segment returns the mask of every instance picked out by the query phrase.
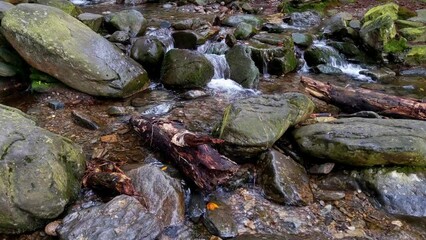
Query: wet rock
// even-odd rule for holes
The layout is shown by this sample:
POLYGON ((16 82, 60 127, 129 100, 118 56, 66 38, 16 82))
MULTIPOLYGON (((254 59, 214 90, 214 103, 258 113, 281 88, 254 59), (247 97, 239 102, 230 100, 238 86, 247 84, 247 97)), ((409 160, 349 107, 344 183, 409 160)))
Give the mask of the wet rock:
MULTIPOLYGON (((199 47, 199 48, 196 50, 206 54, 224 55, 229 49, 228 45, 222 41, 220 42, 211 42, 199 47)), ((236 40, 234 36, 235 42, 236 40)))
POLYGON ((332 62, 335 61, 339 63, 343 62, 343 58, 340 56, 338 52, 328 47, 318 46, 313 46, 304 52, 304 58, 309 67, 316 66, 321 64, 328 65, 332 65, 332 62))
POLYGON ((385 210, 392 214, 419 217, 426 217, 426 191, 425 187, 426 179, 426 170, 421 168, 417 169, 405 168, 382 168, 380 169, 370 169, 358 172, 354 172, 352 175, 362 183, 364 187, 373 192, 376 199, 381 203, 385 210))
POLYGON ((254 28, 259 29, 262 27, 263 21, 262 19, 254 15, 244 14, 240 14, 238 15, 232 15, 227 17, 222 21, 222 25, 233 27, 237 27, 241 22, 247 23, 253 26, 254 28))
POLYGON ((410 65, 419 65, 426 64, 426 45, 415 45, 414 47, 413 45, 407 54, 407 55, 405 59, 405 62, 410 65))
POLYGON ((314 105, 308 97, 302 94, 296 93, 286 93, 281 95, 266 95, 238 100, 234 103, 226 108, 220 125, 215 134, 226 142, 223 146, 222 150, 231 156, 236 156, 242 161, 244 157, 248 158, 256 156, 270 147, 283 135, 287 128, 305 119, 313 111, 314 105))
POLYGON ((396 29, 393 18, 390 14, 385 14, 369 21, 365 21, 360 31, 360 36, 365 44, 370 48, 377 51, 381 51, 383 47, 389 40, 393 39, 396 35, 396 29))
POLYGON ((324 177, 318 182, 318 186, 321 190, 338 191, 357 191, 361 189, 356 179, 348 174, 345 174, 341 172, 337 173, 333 173, 324 177))
POLYGON ((111 106, 107 111, 108 115, 113 116, 122 116, 127 115, 134 111, 134 108, 130 106, 126 107, 118 106, 111 106))
POLYGON ((103 22, 103 16, 99 14, 87 13, 83 13, 79 15, 78 14, 77 19, 78 19, 93 30, 93 31, 98 32, 103 22))
POLYGON ((361 27, 361 21, 356 19, 351 20, 349 21, 348 26, 354 29, 359 30, 361 27))
POLYGON ((388 15, 390 16, 392 20, 394 20, 398 19, 398 13, 399 7, 397 4, 393 3, 388 3, 386 4, 377 6, 370 9, 365 13, 362 20, 364 23, 369 21, 374 20, 384 15, 388 15))
POLYGON ((327 21, 326 20, 325 26, 323 32, 325 35, 332 36, 340 35, 345 34, 346 29, 347 25, 347 21, 352 19, 352 17, 350 14, 343 12, 337 14, 332 17, 327 21))
POLYGON ((255 34, 255 28, 250 24, 243 22, 242 22, 238 24, 234 32, 236 39, 242 40, 247 39, 254 34, 255 34))
POLYGON ((328 239, 329 237, 321 233, 309 234, 305 234, 301 233, 297 234, 292 234, 284 233, 279 235, 269 234, 243 234, 236 237, 235 240, 284 240, 282 239, 289 240, 301 240, 299 239, 309 240, 328 239))
POLYGON ((166 102, 149 104, 137 108, 137 111, 142 115, 154 116, 158 116, 163 115, 169 112, 175 108, 175 102, 169 101, 170 102, 166 102))
POLYGON ((16 69, 12 66, 8 64, 1 62, 0 63, 0 77, 12 77, 16 75, 17 73, 16 69))
POLYGON ((201 90, 190 90, 186 92, 182 95, 182 98, 186 100, 190 100, 200 98, 209 96, 210 95, 206 92, 201 90))
POLYGON ((418 16, 414 17, 408 19, 409 21, 420 22, 424 24, 426 24, 426 9, 418 9, 420 10, 416 10, 417 15, 418 16))
POLYGON ((0 165, 0 192, 1 196, 0 203, 0 233, 20 233, 26 231, 31 231, 43 226, 46 222, 59 216, 70 202, 76 198, 80 188, 80 181, 85 171, 85 158, 80 148, 67 139, 36 126, 34 121, 17 109, 0 105, 0 121, 2 128, 2 133, 0 137, 0 154, 1 158, 0 165))
POLYGON ((426 166, 426 157, 425 140, 426 122, 414 120, 390 119, 352 118, 347 118, 325 123, 318 123, 302 127, 294 131, 294 136, 297 143, 303 152, 315 157, 326 160, 349 165, 358 166, 391 165, 426 166))
POLYGON ((348 42, 337 42, 334 41, 327 43, 341 53, 348 57, 353 57, 357 58, 358 57, 362 57, 363 54, 361 52, 355 44, 348 42))
POLYGON ((262 30, 265 31, 267 31, 269 33, 281 33, 285 31, 285 28, 284 28, 277 24, 271 23, 266 23, 262 26, 262 30))
POLYGON ((309 179, 304 168, 289 157, 282 154, 276 150, 272 150, 265 154, 264 154, 259 162, 259 183, 262 187, 266 198, 281 204, 297 206, 303 206, 313 202, 313 196, 309 184, 309 179))
POLYGON ((56 100, 51 100, 49 101, 48 102, 48 106, 53 110, 57 110, 62 109, 66 106, 65 105, 63 102, 56 100))
POLYGON ((197 49, 197 44, 198 38, 196 34, 192 31, 177 31, 172 34, 174 40, 174 44, 175 48, 184 49, 188 49, 193 50, 197 49))
POLYGON ((13 8, 14 6, 14 5, 8 2, 2 1, 0 1, 0 21, 3 17, 5 12, 13 8))
POLYGON ((131 95, 145 88, 149 82, 147 74, 142 67, 126 56, 109 42, 76 19, 55 8, 36 4, 21 4, 7 12, 1 23, 4 30, 3 33, 10 43, 28 63, 37 69, 57 78, 69 86, 86 93, 94 95, 116 97, 123 97, 131 95))
POLYGON ((183 223, 185 216, 185 212, 184 193, 180 181, 169 176, 157 166, 148 164, 128 172, 127 175, 131 178, 136 190, 144 200, 144 204, 148 212, 155 214, 162 223, 160 226, 166 227, 167 226, 179 225, 183 223))
POLYGON ((187 19, 178 21, 174 21, 172 24, 172 27, 176 30, 195 30, 200 28, 204 26, 209 26, 210 24, 209 22, 203 19, 199 18, 191 18, 187 19))
POLYGON ((395 21, 396 26, 397 24, 398 29, 407 28, 412 28, 423 27, 424 25, 423 23, 419 22, 410 21, 406 20, 401 20, 399 19, 395 21))
POLYGON ((155 212, 151 213, 135 198, 127 195, 121 195, 116 197, 107 203, 78 211, 67 215, 63 220, 63 224, 58 230, 60 238, 66 240, 79 239, 115 239, 119 240, 136 239, 153 239, 167 226, 167 222, 163 221, 155 212))
POLYGON ((237 236, 238 232, 236 223, 232 216, 232 211, 230 207, 223 202, 219 200, 215 200, 208 203, 215 203, 218 207, 214 209, 207 209, 203 219, 203 222, 205 226, 211 234, 218 236, 222 238, 231 238, 237 236))
POLYGON ((310 27, 319 26, 321 23, 321 18, 319 13, 312 11, 307 11, 303 12, 296 12, 292 13, 287 17, 283 19, 283 21, 291 25, 298 27, 310 27))
POLYGON ((346 196, 345 192, 341 191, 320 190, 319 190, 315 191, 314 192, 315 199, 319 200, 328 201, 333 201, 342 199, 346 196))
POLYGON ((390 69, 385 67, 383 68, 368 70, 359 71, 361 72, 359 73, 370 77, 374 80, 382 80, 394 77, 396 76, 396 73, 390 69))
POLYGON ((310 168, 309 168, 308 172, 312 174, 329 174, 333 169, 335 165, 334 163, 323 163, 325 164, 315 165, 314 165, 310 168))
POLYGON ((233 34, 227 34, 225 38, 225 41, 228 47, 232 48, 233 47, 237 44, 237 40, 233 34))
POLYGON ((413 68, 401 71, 400 74, 402 76, 419 76, 426 77, 426 68, 418 67, 417 68, 413 68))
POLYGON ((129 41, 130 37, 128 33, 129 32, 123 31, 115 31, 108 39, 109 41, 114 42, 120 43, 124 43, 128 41, 129 41))
POLYGON ((187 226, 183 225, 184 226, 171 226, 164 229, 155 239, 158 240, 182 240, 193 239, 194 237, 193 229, 187 226))
POLYGON ((115 13, 113 13, 105 17, 105 22, 110 25, 115 29, 120 31, 124 31, 128 32, 131 37, 141 36, 146 30, 148 21, 144 17, 139 11, 132 9, 129 10, 125 10, 115 13))
POLYGON ((159 78, 162 63, 165 53, 165 48, 161 41, 153 37, 146 36, 137 39, 133 44, 131 50, 131 57, 142 65, 146 69, 148 73, 151 78, 159 78))
POLYGON ((82 10, 71 2, 67 0, 35 0, 34 3, 36 3, 40 4, 57 8, 61 10, 74 17, 76 17, 83 12, 82 11, 82 10))
POLYGON ((249 47, 242 45, 236 45, 227 52, 225 56, 230 68, 230 78, 242 86, 246 88, 253 88, 257 87, 259 80, 259 71, 254 62, 251 58, 251 50, 249 47))
POLYGON ((191 220, 192 221, 196 223, 199 222, 200 218, 202 217, 206 210, 205 205, 204 197, 202 193, 198 191, 195 190, 195 192, 191 192, 190 198, 188 206, 188 215, 191 220))
POLYGON ((166 87, 179 88, 189 88, 204 87, 212 78, 214 74, 214 67, 206 57, 201 53, 184 49, 172 49, 166 53, 163 63, 161 74, 161 81, 166 87))
POLYGON ((338 68, 331 66, 323 64, 321 64, 314 67, 315 72, 331 75, 336 75, 344 73, 338 68))
POLYGON ((74 122, 78 125, 85 128, 92 130, 96 130, 100 128, 98 123, 91 117, 83 113, 76 110, 73 110, 71 115, 74 122))
POLYGON ((304 47, 309 47, 313 42, 313 37, 311 34, 301 33, 292 33, 292 38, 294 43, 299 46, 304 47))

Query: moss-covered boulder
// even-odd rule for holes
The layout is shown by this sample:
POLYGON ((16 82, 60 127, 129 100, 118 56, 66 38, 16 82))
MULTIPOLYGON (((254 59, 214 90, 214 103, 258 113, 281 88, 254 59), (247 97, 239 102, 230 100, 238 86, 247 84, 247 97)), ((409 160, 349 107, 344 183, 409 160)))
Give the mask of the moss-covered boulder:
POLYGON ((383 15, 388 15, 390 16, 392 20, 394 20, 398 19, 398 15, 399 7, 397 4, 393 3, 388 3, 386 4, 377 6, 370 9, 364 14, 363 18, 363 22, 367 22, 373 20, 374 20, 383 15))
POLYGON ((240 84, 244 87, 249 88, 253 88, 257 87, 259 80, 259 71, 254 62, 251 58, 251 50, 248 46, 242 45, 236 45, 227 52, 225 56, 227 61, 230 68, 230 78, 240 84))
POLYGON ((234 32, 234 36, 238 39, 242 40, 250 38, 251 36, 255 34, 256 30, 251 24, 243 22, 242 22, 238 24, 234 32))
POLYGON ((0 22, 3 17, 5 12, 9 10, 14 7, 14 5, 10 3, 2 1, 0 1, 0 22))
POLYGON ((40 4, 53 7, 60 9, 65 12, 74 17, 77 17, 80 13, 81 15, 82 11, 79 7, 75 5, 71 2, 67 0, 36 0, 33 2, 40 4))
POLYGON ((404 52, 405 50, 409 48, 406 39, 402 37, 398 38, 400 39, 392 39, 385 44, 383 48, 384 52, 387 53, 393 53, 395 54, 404 52))
POLYGON ((56 78, 71 87, 86 93, 100 96, 123 97, 129 96, 147 87, 149 83, 148 75, 141 66, 125 55, 117 48, 104 38, 76 19, 56 8, 35 4, 20 4, 6 13, 1 23, 5 37, 18 52, 31 66, 56 78))
POLYGON ((426 26, 422 27, 411 27, 400 29, 399 31, 402 36, 408 40, 412 42, 426 42, 426 26))
POLYGON ((198 52, 185 49, 172 49, 165 54, 161 71, 161 77, 160 81, 167 87, 174 88, 188 89, 192 88, 203 87, 211 80, 214 75, 214 67, 204 55, 198 52))
POLYGON ((262 19, 254 15, 246 14, 241 14, 237 15, 232 15, 227 17, 222 21, 222 25, 233 27, 237 27, 241 22, 244 22, 249 24, 253 26, 254 28, 259 29, 262 27, 263 21, 262 19))
POLYGON ((85 159, 81 149, 67 139, 36 126, 34 121, 17 109, 0 105, 0 123, 2 127, 2 134, 0 134, 0 196, 0 233, 17 233, 33 230, 42 226, 48 221, 57 217, 64 211, 66 205, 76 197, 80 188, 80 181, 85 169, 85 159))
POLYGON ((313 37, 311 34, 307 33, 292 33, 292 39, 295 44, 302 47, 306 48, 312 45, 313 41, 313 37))
POLYGON ((426 45, 415 45, 417 46, 412 46, 408 53, 407 54, 405 60, 406 63, 410 65, 422 65, 426 64, 426 45))
POLYGON ((225 141, 222 150, 231 156, 234 156, 236 160, 253 157, 266 150, 274 144, 284 133, 289 127, 294 125, 303 120, 311 114, 314 108, 313 102, 305 95, 298 93, 286 93, 279 95, 266 95, 241 99, 230 105, 225 110, 220 125, 215 132, 217 136, 225 141))
POLYGON ((294 131, 294 137, 301 150, 305 153, 317 158, 344 164, 358 166, 393 165, 426 166, 426 122, 414 120, 386 119, 348 118, 326 123, 318 123, 302 127, 294 131))
POLYGON ((303 206, 313 202, 313 196, 309 184, 309 178, 304 167, 297 163, 289 157, 275 150, 271 150, 263 155, 258 163, 259 167, 259 183, 263 190, 265 197, 280 204, 298 206, 303 206))
POLYGON ((388 14, 384 14, 372 20, 365 22, 362 27, 360 31, 360 35, 365 45, 369 48, 380 52, 385 44, 396 36, 396 29, 392 15, 388 14))
POLYGON ((407 19, 410 21, 413 21, 422 23, 426 24, 426 9, 418 9, 420 10, 416 10, 416 12, 417 16, 407 19))
POLYGON ((340 63, 343 62, 343 59, 337 51, 329 47, 323 46, 312 46, 312 47, 305 51, 304 54, 304 58, 309 67, 313 67, 322 64, 328 65, 332 65, 332 62, 340 63))
POLYGON ((115 13, 106 16, 105 19, 106 23, 111 26, 116 30, 127 31, 131 37, 141 36, 145 31, 147 27, 148 22, 140 12, 134 9, 128 9, 130 10, 125 10, 115 13))

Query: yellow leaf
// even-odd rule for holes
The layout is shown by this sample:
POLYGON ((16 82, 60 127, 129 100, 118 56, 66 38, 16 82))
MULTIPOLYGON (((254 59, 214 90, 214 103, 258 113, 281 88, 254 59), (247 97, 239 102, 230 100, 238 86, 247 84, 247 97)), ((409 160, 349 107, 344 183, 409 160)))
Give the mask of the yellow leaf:
POLYGON ((213 202, 209 202, 207 205, 207 209, 211 211, 215 210, 216 209, 220 207, 215 203, 213 202))
POLYGON ((160 169, 163 171, 167 170, 167 166, 165 166, 160 169))

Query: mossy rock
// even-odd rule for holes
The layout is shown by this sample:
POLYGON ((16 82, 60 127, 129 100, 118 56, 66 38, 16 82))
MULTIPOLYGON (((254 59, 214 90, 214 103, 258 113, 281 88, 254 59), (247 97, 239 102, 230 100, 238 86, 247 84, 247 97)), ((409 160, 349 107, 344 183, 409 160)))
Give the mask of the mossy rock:
POLYGON ((71 87, 91 95, 115 97, 127 97, 146 88, 150 82, 146 72, 141 66, 124 54, 110 42, 76 19, 56 8, 37 4, 20 4, 6 13, 1 23, 4 30, 2 32, 9 42, 31 66, 56 78, 71 87))
POLYGON ((426 45, 415 45, 417 46, 412 46, 407 55, 405 60, 407 64, 412 65, 422 65, 426 64, 426 45))
POLYGON ((299 46, 307 48, 308 47, 312 45, 313 41, 313 37, 311 34, 305 33, 292 33, 292 38, 294 43, 299 46))
POLYGON ((293 132, 294 137, 299 147, 304 153, 317 158, 348 165, 357 166, 396 165, 419 166, 426 166, 426 122, 417 120, 387 119, 347 118, 325 123, 319 123, 301 127, 293 132))
POLYGON ((204 55, 198 52, 185 49, 172 49, 165 54, 161 71, 161 76, 160 80, 166 87, 182 89, 188 89, 200 87, 205 87, 207 83, 211 80, 214 75, 214 68, 212 64, 204 55))
POLYGON ((0 1, 0 22, 4 15, 4 11, 5 12, 9 10, 14 7, 14 5, 10 3, 2 1, 0 1))
POLYGON ((404 38, 402 37, 399 39, 392 39, 384 45, 384 52, 389 53, 401 53, 405 51, 405 50, 409 48, 407 42, 408 41, 404 38))
POLYGON ((241 14, 237 15, 232 15, 228 17, 227 17, 222 21, 222 25, 233 27, 237 27, 241 22, 247 23, 253 26, 254 28, 259 29, 262 27, 264 20, 259 17, 254 15, 246 14, 241 14))
POLYGON ((405 20, 410 18, 413 17, 417 16, 416 12, 409 9, 403 6, 400 6, 398 12, 398 18, 402 20, 405 20))
POLYGON ((71 2, 67 0, 36 0, 35 2, 39 4, 40 4, 53 7, 60 9, 70 15, 74 17, 76 17, 82 13, 82 11, 79 7, 75 5, 71 2))
POLYGON ((161 66, 165 53, 165 48, 161 42, 161 41, 153 37, 145 37, 138 38, 133 44, 131 50, 131 57, 141 64, 148 72, 150 76, 157 78, 159 77, 161 66))
POLYGON ((236 45, 227 52, 225 56, 227 61, 230 68, 230 78, 240 84, 244 87, 249 88, 256 88, 258 84, 259 80, 259 71, 251 57, 252 50, 248 46, 242 45, 236 45))
POLYGON ((0 121, 2 128, 2 133, 0 137, 0 193, 2 197, 0 201, 0 233, 20 233, 26 231, 32 231, 43 226, 49 221, 58 217, 69 203, 75 199, 79 193, 81 181, 85 168, 85 158, 81 148, 73 144, 70 140, 36 126, 34 121, 30 119, 23 113, 17 109, 0 105, 0 121))
POLYGON ((327 47, 317 46, 312 46, 312 47, 305 51, 304 54, 304 58, 307 64, 311 67, 316 66, 322 64, 328 65, 332 65, 332 62, 335 61, 339 63, 343 62, 343 59, 338 52, 334 50, 327 47))
POLYGON ((385 15, 381 15, 373 20, 368 21, 364 23, 360 31, 360 35, 365 44, 370 48, 380 52, 385 44, 396 36, 396 29, 392 15, 388 14, 383 14, 385 15))
POLYGON ((99 31, 104 19, 102 15, 98 14, 88 13, 83 13, 77 16, 77 18, 82 22, 89 27, 94 31, 97 32, 99 31))
POLYGON ((364 23, 370 21, 374 20, 384 15, 389 15, 392 20, 396 20, 398 19, 398 15, 399 7, 397 4, 393 3, 388 3, 386 4, 377 6, 370 9, 364 14, 363 21, 364 23))
POLYGON ((255 34, 256 30, 252 25, 244 22, 242 22, 238 24, 234 32, 234 37, 235 35, 236 39, 243 40, 250 38, 251 36, 255 34))
POLYGON ((399 19, 395 21, 396 26, 401 29, 402 28, 414 28, 423 27, 424 25, 423 23, 419 22, 410 21, 406 20, 401 20, 399 19))
POLYGON ((408 40, 414 42, 426 42, 426 26, 422 27, 414 28, 404 28, 399 30, 399 31, 403 37, 404 37, 408 40))
POLYGON ((106 23, 111 25, 116 30, 127 31, 131 37, 142 36, 145 31, 147 27, 148 22, 142 14, 138 11, 134 9, 128 9, 130 10, 125 10, 115 13, 113 13, 105 17, 106 23))

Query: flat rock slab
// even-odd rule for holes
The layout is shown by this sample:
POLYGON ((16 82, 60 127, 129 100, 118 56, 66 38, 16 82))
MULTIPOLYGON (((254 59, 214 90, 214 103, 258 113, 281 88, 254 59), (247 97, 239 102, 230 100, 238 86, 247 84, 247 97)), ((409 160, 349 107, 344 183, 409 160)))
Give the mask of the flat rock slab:
POLYGON ((6 12, 1 24, 4 30, 3 34, 10 43, 31 66, 56 78, 71 87, 83 92, 93 95, 115 97, 126 97, 144 89, 148 86, 149 80, 146 71, 138 64, 123 53, 111 43, 75 18, 56 8, 37 4, 18 4, 20 5, 6 12))
POLYGON ((349 118, 347 119, 341 119, 331 122, 314 124, 302 127, 294 131, 294 136, 297 143, 303 152, 317 158, 344 164, 356 166, 393 165, 426 166, 426 122, 416 120, 386 119, 349 118))

